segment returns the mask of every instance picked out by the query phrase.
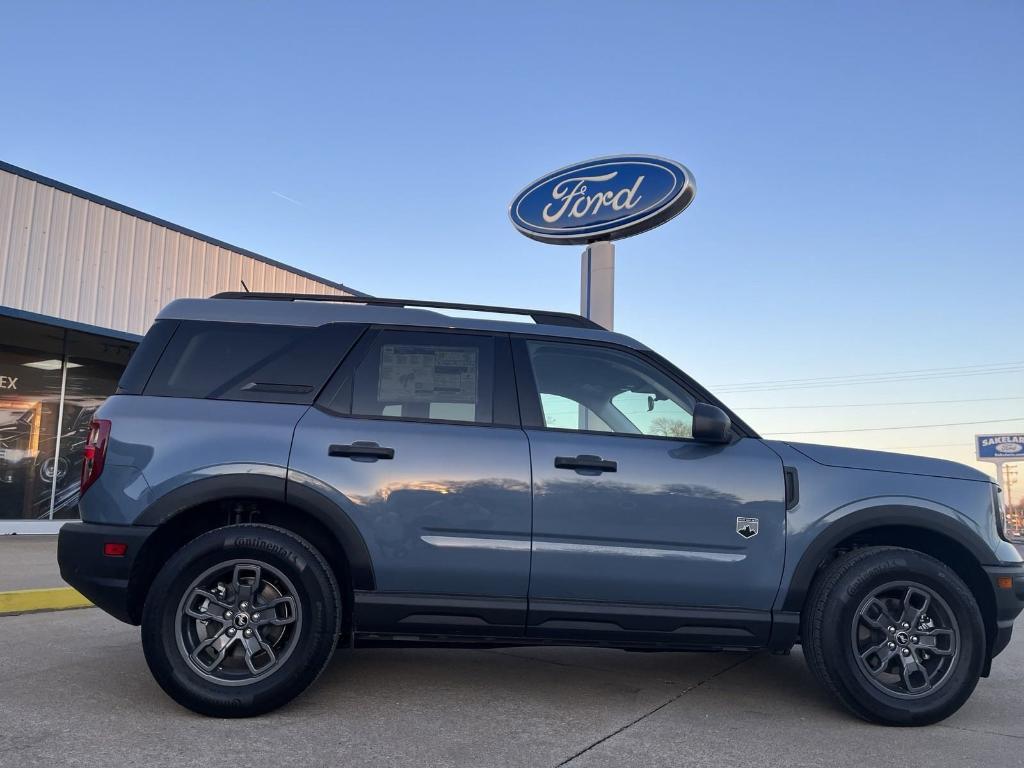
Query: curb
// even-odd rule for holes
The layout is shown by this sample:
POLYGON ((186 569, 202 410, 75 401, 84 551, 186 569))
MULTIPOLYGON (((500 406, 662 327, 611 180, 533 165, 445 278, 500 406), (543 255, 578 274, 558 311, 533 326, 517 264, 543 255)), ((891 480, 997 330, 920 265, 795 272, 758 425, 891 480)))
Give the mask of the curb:
POLYGON ((30 612, 63 610, 76 608, 91 607, 93 603, 71 587, 59 587, 57 588, 31 589, 0 592, 0 616, 30 612))

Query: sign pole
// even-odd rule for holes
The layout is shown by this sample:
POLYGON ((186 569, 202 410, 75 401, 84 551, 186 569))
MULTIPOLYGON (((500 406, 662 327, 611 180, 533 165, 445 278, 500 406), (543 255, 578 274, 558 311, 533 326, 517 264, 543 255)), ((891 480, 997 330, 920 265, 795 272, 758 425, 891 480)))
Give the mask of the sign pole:
POLYGON ((603 240, 589 244, 581 255, 581 281, 580 314, 609 330, 613 330, 614 320, 614 293, 615 247, 611 240, 603 240))

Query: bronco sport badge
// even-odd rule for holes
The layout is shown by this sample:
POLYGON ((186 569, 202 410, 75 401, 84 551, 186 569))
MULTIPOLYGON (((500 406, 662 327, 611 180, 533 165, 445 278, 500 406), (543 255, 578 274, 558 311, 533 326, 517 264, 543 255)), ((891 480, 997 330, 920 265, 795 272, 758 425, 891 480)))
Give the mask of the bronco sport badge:
POLYGON ((746 539, 752 538, 753 536, 757 535, 759 527, 759 519, 751 517, 736 517, 736 532, 741 536, 746 539))

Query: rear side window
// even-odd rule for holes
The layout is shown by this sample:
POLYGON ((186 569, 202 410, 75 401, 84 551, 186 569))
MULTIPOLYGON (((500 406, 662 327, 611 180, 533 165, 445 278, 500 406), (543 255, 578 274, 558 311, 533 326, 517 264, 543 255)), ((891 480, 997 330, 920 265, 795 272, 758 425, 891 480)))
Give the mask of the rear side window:
POLYGON ((494 400, 495 339, 489 336, 405 331, 382 331, 371 345, 354 371, 351 410, 352 415, 489 424, 495 423, 494 400))
POLYGON ((347 324, 331 324, 313 328, 307 327, 183 321, 173 334, 145 389, 145 395, 269 402, 309 404, 363 330, 362 326, 347 324))
POLYGON ((157 320, 151 327, 133 354, 121 376, 115 394, 131 394, 136 395, 142 393, 151 374, 179 323, 177 320, 157 320))

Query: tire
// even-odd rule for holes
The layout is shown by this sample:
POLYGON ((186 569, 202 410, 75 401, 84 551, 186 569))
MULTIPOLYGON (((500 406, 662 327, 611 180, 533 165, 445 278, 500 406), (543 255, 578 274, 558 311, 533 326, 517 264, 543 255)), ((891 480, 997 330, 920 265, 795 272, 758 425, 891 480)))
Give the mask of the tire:
POLYGON ((814 582, 802 615, 801 639, 806 660, 816 679, 855 715, 873 723, 901 726, 918 726, 936 723, 956 712, 971 695, 981 675, 986 649, 982 616, 973 594, 952 569, 934 558, 914 550, 892 547, 867 547, 844 554, 827 566, 814 582))
POLYGON ((142 642, 147 663, 158 684, 175 701, 194 712, 215 717, 246 717, 266 713, 287 703, 312 684, 329 663, 341 628, 342 605, 337 582, 322 556, 310 543, 283 529, 266 525, 244 524, 224 527, 202 534, 175 553, 161 569, 148 592, 142 615, 142 642))

